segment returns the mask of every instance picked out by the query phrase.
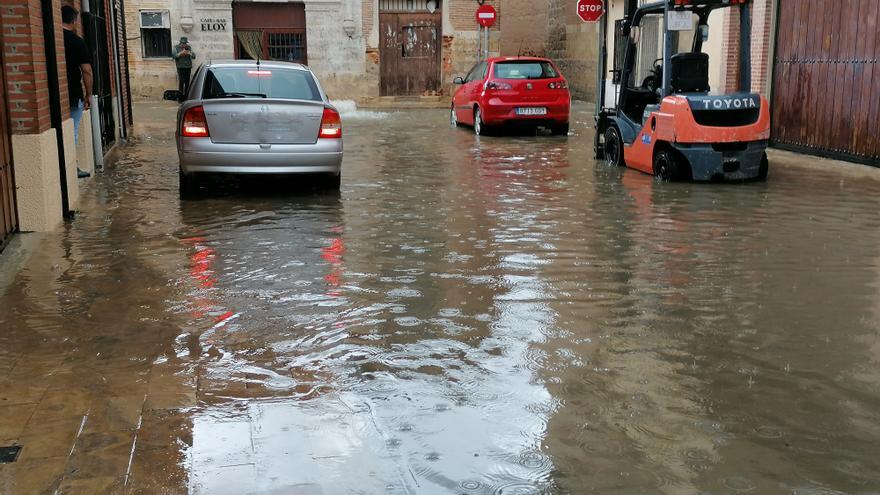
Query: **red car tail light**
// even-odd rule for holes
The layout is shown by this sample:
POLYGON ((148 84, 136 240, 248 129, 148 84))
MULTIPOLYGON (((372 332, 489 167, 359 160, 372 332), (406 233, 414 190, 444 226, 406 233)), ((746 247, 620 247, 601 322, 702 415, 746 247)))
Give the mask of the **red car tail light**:
POLYGON ((202 106, 196 106, 186 110, 182 122, 181 134, 185 137, 209 137, 210 135, 204 110, 202 106))
POLYGON ((551 82, 547 86, 551 89, 568 89, 568 86, 567 81, 563 80, 559 81, 551 82))
POLYGON ((325 108, 323 114, 319 134, 319 138, 326 138, 337 139, 342 137, 342 128, 340 114, 336 111, 330 108, 325 108))
POLYGON ((509 90, 513 89, 511 84, 499 81, 489 81, 486 85, 486 90, 509 90))

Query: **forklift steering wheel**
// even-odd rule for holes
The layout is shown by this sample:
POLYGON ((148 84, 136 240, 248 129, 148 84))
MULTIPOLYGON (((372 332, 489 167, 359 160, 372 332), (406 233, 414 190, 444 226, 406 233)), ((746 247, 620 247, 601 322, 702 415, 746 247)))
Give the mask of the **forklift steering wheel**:
POLYGON ((650 75, 646 76, 642 83, 642 87, 649 90, 653 93, 659 95, 659 91, 662 86, 663 68, 662 63, 663 59, 661 58, 654 60, 650 75))

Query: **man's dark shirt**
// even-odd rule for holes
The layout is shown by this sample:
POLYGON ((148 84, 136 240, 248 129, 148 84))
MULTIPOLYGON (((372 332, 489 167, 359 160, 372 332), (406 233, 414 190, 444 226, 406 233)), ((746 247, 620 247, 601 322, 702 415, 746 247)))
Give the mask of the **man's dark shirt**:
POLYGON ((79 100, 84 100, 83 92, 81 64, 91 64, 91 55, 88 48, 83 39, 76 35, 74 32, 64 29, 64 39, 66 63, 67 78, 69 94, 69 103, 71 107, 76 106, 79 100))

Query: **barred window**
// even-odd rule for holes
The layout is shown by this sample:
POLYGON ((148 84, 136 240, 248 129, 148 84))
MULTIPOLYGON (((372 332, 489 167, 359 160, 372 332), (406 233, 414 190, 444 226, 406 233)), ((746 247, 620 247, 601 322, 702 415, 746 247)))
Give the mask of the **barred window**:
POLYGON ((269 58, 273 60, 296 62, 301 63, 305 61, 305 41, 304 33, 289 33, 269 32, 267 45, 269 58))
POLYGON ((169 11, 145 10, 141 10, 139 14, 143 58, 167 58, 171 57, 172 46, 171 42, 170 19, 169 11))

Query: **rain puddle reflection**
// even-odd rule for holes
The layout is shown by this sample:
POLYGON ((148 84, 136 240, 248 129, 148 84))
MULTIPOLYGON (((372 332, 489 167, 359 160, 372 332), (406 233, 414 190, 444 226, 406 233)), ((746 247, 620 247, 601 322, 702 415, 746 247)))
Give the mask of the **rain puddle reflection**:
MULTIPOLYGON (((0 349, 0 368, 35 388, 47 367, 83 381, 92 405, 123 394, 140 407, 129 430, 136 437, 124 483, 132 490, 208 493, 435 493, 468 494, 608 493, 867 493, 880 487, 880 376, 877 371, 880 321, 880 184, 842 179, 830 172, 776 168, 767 184, 727 185, 658 184, 646 176, 593 163, 590 130, 578 125, 569 139, 546 136, 475 138, 468 130, 448 128, 443 111, 364 112, 342 102, 346 122, 346 155, 342 193, 328 194, 298 180, 218 179, 212 192, 183 202, 178 198, 174 152, 167 129, 147 126, 122 159, 85 192, 82 217, 46 242, 2 294, 0 349), (40 351, 54 358, 23 365, 40 351), (98 383, 94 370, 117 382, 98 383)), ((46 394, 29 387, 18 394, 46 394)), ((590 120, 579 107, 578 121, 590 120)))

